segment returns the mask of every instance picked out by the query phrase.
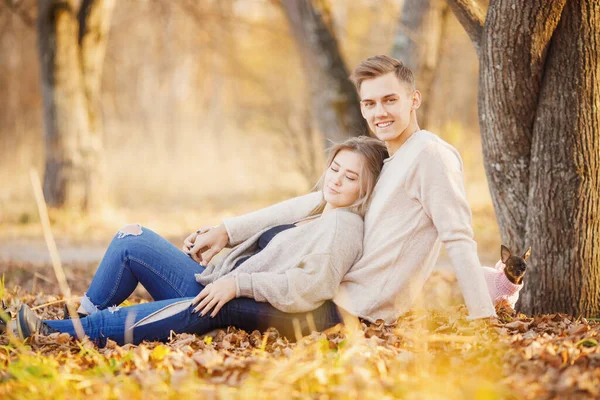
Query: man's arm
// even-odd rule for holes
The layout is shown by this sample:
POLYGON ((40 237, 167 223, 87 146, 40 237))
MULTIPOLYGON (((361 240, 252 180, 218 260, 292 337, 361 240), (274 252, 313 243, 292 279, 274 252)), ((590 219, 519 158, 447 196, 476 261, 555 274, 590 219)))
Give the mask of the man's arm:
POLYGON ((261 230, 273 225, 292 223, 307 216, 319 203, 322 198, 322 192, 319 191, 296 197, 256 211, 240 216, 223 220, 221 225, 214 227, 205 227, 190 235, 184 242, 182 250, 188 254, 197 262, 206 267, 212 258, 228 245, 233 246, 242 242, 261 230))
POLYGON ((292 223, 307 216, 322 200, 322 191, 309 193, 309 194, 289 199, 271 206, 241 216, 225 219, 222 221, 227 233, 230 245, 235 245, 242 242, 257 232, 273 225, 285 224, 292 223))
POLYGON ((441 241, 444 245, 451 259, 464 299, 469 311, 468 319, 496 317, 495 309, 489 294, 477 253, 477 245, 473 238, 473 232, 471 226, 471 211, 466 198, 463 181, 462 162, 456 150, 438 142, 431 142, 418 157, 415 173, 417 178, 418 196, 421 200, 425 211, 432 220, 441 241))

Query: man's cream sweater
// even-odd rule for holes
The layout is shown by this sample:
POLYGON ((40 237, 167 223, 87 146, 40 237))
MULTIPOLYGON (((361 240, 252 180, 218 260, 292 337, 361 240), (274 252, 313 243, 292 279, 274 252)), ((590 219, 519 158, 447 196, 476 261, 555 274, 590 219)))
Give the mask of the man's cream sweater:
MULTIPOLYGON (((258 240, 263 233, 271 227, 247 227, 248 231, 255 233, 235 247, 229 254, 216 265, 211 264, 200 274, 196 274, 196 279, 200 284, 206 285, 222 277, 232 277, 236 279, 236 297, 249 297, 261 302, 268 302, 280 310, 291 313, 309 311, 317 308, 326 300, 332 299, 337 292, 340 282, 351 266, 357 262, 362 253, 363 229, 363 219, 358 215, 344 208, 329 211, 318 217, 311 217, 312 221, 278 233, 263 250, 256 254, 258 240), (252 255, 236 268, 237 260, 252 255)), ((309 210, 298 218, 307 217, 309 210)))
MULTIPOLYGON (((363 255, 344 276, 334 300, 336 304, 354 315, 373 321, 381 319, 390 324, 409 310, 431 272, 443 242, 451 259, 471 319, 484 318, 496 315, 483 275, 471 226, 471 211, 467 202, 463 182, 462 161, 457 151, 437 136, 424 129, 413 134, 394 155, 386 160, 374 192, 371 204, 365 216, 363 255)), ((279 224, 290 223, 306 215, 321 200, 321 194, 317 192, 302 196, 238 217, 223 220, 232 245, 249 238, 257 229, 279 224)))

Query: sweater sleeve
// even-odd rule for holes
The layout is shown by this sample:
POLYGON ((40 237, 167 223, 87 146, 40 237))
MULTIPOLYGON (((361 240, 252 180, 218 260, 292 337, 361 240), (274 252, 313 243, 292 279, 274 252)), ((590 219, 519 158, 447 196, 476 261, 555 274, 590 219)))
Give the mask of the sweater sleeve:
MULTIPOLYGON (((363 224, 361 220, 358 226, 355 219, 352 224, 338 223, 328 253, 311 253, 302 258, 298 265, 282 273, 265 272, 251 273, 240 273, 236 276, 237 286, 237 297, 250 297, 259 302, 268 302, 276 308, 282 311, 292 313, 309 311, 317 308, 326 300, 332 299, 336 293, 343 277, 350 268, 362 255, 363 224)), ((329 230, 322 233, 324 238, 333 233, 329 230)), ((356 215, 352 216, 345 215, 341 218, 361 218, 356 215)))
POLYGON ((250 297, 259 302, 268 302, 276 308, 285 312, 292 313, 309 311, 318 308, 325 300, 333 298, 339 286, 342 277, 335 268, 331 268, 331 254, 314 254, 305 258, 297 268, 293 268, 283 273, 260 272, 256 273, 241 273, 237 275, 238 297, 250 297), (317 266, 321 269, 310 268, 317 266))
POLYGON ((307 216, 319 203, 322 198, 322 192, 313 192, 308 194, 290 199, 284 201, 268 207, 236 217, 224 219, 222 221, 227 231, 229 238, 229 245, 233 246, 242 242, 252 236, 255 232, 260 231, 270 226, 292 223, 307 216))
POLYGON ((458 153, 455 149, 438 142, 433 142, 427 146, 419 156, 415 171, 416 177, 417 195, 421 202, 425 211, 432 221, 438 233, 439 239, 444 245, 450 258, 456 274, 459 285, 469 312, 468 320, 497 316, 481 269, 471 226, 471 211, 467 201, 463 183, 462 162, 458 153))

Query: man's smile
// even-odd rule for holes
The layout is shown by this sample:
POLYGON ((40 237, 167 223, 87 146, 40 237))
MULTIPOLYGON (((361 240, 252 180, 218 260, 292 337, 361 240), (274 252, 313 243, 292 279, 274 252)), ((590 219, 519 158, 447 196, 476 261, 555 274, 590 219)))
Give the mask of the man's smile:
POLYGON ((381 122, 378 122, 375 124, 377 128, 385 128, 389 126, 394 122, 392 121, 385 121, 381 122))

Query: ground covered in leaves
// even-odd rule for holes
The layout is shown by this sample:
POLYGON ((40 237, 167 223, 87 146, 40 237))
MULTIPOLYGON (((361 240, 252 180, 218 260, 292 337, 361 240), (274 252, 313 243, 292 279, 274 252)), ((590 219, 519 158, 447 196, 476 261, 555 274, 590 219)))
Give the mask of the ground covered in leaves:
MULTIPOLYGON (((132 399, 179 398, 186 395, 203 398, 320 398, 493 399, 596 398, 600 397, 600 326, 598 322, 561 314, 526 316, 499 305, 497 321, 465 321, 466 310, 461 301, 453 274, 438 270, 430 278, 422 296, 433 309, 418 308, 403 317, 393 326, 359 324, 355 329, 335 327, 326 332, 312 334, 296 342, 280 336, 277 331, 245 332, 231 328, 212 332, 202 337, 187 334, 173 335, 168 342, 118 346, 112 341, 104 348, 98 348, 87 340, 77 341, 64 334, 34 337, 24 343, 5 335, 0 336, 0 398, 12 399, 33 398, 125 398, 132 399)), ((5 288, 1 294, 12 312, 23 302, 28 303, 42 318, 61 318, 63 301, 52 279, 48 277, 49 266, 2 262, 0 270, 5 276, 5 288)), ((91 278, 90 265, 68 265, 65 271, 74 294, 82 294, 91 278)), ((140 291, 132 298, 132 302, 147 301, 147 295, 140 291)))

